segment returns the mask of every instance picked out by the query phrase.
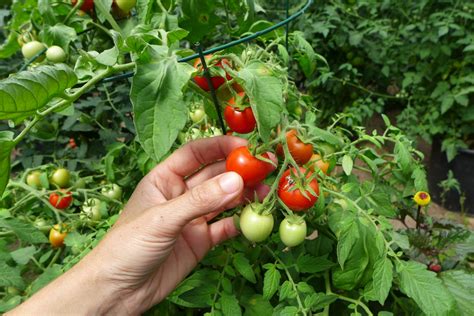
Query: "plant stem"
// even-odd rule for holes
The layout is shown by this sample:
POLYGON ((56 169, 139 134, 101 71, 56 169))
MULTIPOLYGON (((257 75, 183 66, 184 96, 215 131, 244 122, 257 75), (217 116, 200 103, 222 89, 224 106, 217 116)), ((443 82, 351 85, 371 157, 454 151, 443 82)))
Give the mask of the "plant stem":
POLYGON ((227 267, 229 260, 229 255, 227 252, 226 261, 224 266, 222 269, 216 289, 216 291, 214 295, 213 300, 211 307, 211 314, 214 315, 214 309, 217 298, 221 285, 221 283, 225 273, 225 268, 227 267))
POLYGON ((84 2, 84 0, 79 0, 74 7, 73 7, 65 18, 63 22, 64 25, 66 25, 70 17, 81 7, 84 2))
POLYGON ((416 229, 419 230, 420 223, 421 217, 421 206, 418 206, 416 218, 416 229))
POLYGON ((65 99, 59 102, 42 112, 37 113, 32 121, 17 135, 13 141, 16 146, 26 135, 33 126, 47 115, 52 112, 56 111, 60 111, 66 108, 73 102, 76 100, 90 88, 97 83, 112 73, 117 72, 128 70, 134 67, 136 63, 132 62, 126 64, 118 65, 108 68, 94 77, 81 87, 76 90, 72 95, 69 95, 68 99, 65 99))
POLYGON ((289 281, 292 285, 294 291, 295 291, 298 304, 299 308, 304 316, 308 315, 307 314, 305 309, 303 305, 294 281, 286 266, 274 252, 266 245, 263 247, 273 256, 275 260, 282 265, 289 281))
POLYGON ((54 256, 46 268, 47 269, 49 269, 55 262, 56 264, 56 262, 60 255, 62 251, 62 248, 59 248, 56 252, 54 256))

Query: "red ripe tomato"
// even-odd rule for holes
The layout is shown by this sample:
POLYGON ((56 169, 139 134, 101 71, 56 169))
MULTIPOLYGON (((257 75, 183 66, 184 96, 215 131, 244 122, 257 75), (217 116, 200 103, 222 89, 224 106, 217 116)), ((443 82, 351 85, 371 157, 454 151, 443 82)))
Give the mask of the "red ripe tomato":
MULTIPOLYGON (((85 0, 80 8, 80 10, 87 12, 92 11, 94 8, 94 0, 85 0)), ((74 7, 78 1, 76 0, 72 0, 71 2, 74 7)))
MULTIPOLYGON (((254 187, 265 179, 269 173, 271 173, 275 168, 271 163, 263 161, 255 157, 251 154, 249 150, 246 146, 242 146, 234 149, 227 158, 226 163, 226 171, 233 171, 239 174, 243 179, 245 186, 250 187, 254 187)), ((270 159, 268 153, 261 154, 265 159, 270 159)))
POLYGON ((437 273, 441 272, 442 268, 441 265, 434 263, 432 263, 428 266, 429 270, 430 270, 437 273))
POLYGON ((313 144, 306 144, 299 139, 298 139, 296 130, 290 130, 286 135, 287 145, 288 143, 288 148, 292 156, 296 162, 300 165, 302 165, 309 161, 313 154, 313 144))
POLYGON ((72 193, 71 192, 67 192, 64 190, 60 190, 61 193, 59 194, 55 192, 50 194, 49 199, 51 205, 58 209, 64 209, 68 208, 71 204, 73 199, 72 197, 72 193))
MULTIPOLYGON (((210 88, 204 75, 201 76, 197 75, 194 78, 194 80, 198 86, 200 86, 203 90, 208 91, 210 91, 210 88)), ((225 83, 226 79, 220 76, 213 76, 215 77, 211 77, 211 80, 214 90, 217 90, 221 85, 225 83)), ((223 69, 222 63, 223 64, 224 63, 229 66, 229 62, 225 59, 223 59, 212 65, 208 65, 208 67, 218 67, 223 69)), ((201 61, 198 57, 194 63, 194 67, 200 71, 200 73, 203 69, 201 65, 201 61)), ((226 74, 226 76, 227 80, 231 80, 233 78, 228 74, 226 74)), ((204 59, 208 60, 213 56, 211 55, 207 55, 204 59)))
MULTIPOLYGON (((297 186, 299 179, 294 179, 290 172, 296 175, 297 174, 295 168, 285 170, 279 182, 278 191, 278 196, 288 208, 296 212, 304 211, 310 208, 315 204, 318 199, 319 193, 319 187, 318 183, 316 179, 312 179, 305 187, 309 186, 316 193, 315 197, 308 189, 304 189, 305 196, 297 186)), ((300 166, 300 171, 302 174, 306 174, 306 169, 300 166)), ((311 172, 307 172, 306 179, 310 178, 312 174, 311 172)))
MULTIPOLYGON (((240 110, 234 107, 235 103, 235 98, 233 97, 229 100, 224 112, 224 116, 227 123, 230 128, 235 132, 243 134, 252 132, 256 126, 256 121, 252 111, 251 107, 247 107, 242 110, 240 110)), ((245 98, 245 93, 241 92, 237 94, 242 98, 245 98)))

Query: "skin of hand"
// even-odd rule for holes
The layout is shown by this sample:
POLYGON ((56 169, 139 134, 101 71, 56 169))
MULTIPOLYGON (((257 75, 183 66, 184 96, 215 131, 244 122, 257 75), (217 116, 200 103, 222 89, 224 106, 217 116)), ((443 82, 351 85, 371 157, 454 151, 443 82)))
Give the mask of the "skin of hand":
MULTIPOLYGON (((233 172, 225 172, 225 159, 232 149, 246 144, 246 140, 230 136, 222 136, 195 141, 183 146, 162 163, 158 165, 141 180, 114 226, 99 244, 78 264, 12 311, 7 315, 44 314, 102 314, 106 313, 123 314, 140 314, 165 298, 192 270, 211 248, 219 243, 239 234, 234 225, 231 217, 208 223, 224 210, 232 208, 254 195, 254 190, 246 193, 241 177, 233 172)), ((263 198, 268 192, 268 186, 261 185, 255 189, 259 197, 263 198)))

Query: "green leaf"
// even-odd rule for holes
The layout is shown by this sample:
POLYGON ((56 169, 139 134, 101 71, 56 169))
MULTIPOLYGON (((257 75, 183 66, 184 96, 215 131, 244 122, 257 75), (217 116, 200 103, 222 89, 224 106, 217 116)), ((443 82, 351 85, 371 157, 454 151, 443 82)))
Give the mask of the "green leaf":
POLYGON ((62 274, 63 272, 60 265, 56 264, 51 267, 46 269, 31 285, 30 295, 31 294, 33 294, 38 291, 45 286, 62 274))
POLYGON ((326 258, 327 256, 314 257, 308 254, 305 254, 297 258, 297 268, 299 272, 306 273, 316 273, 324 271, 331 268, 336 264, 326 258))
POLYGON ((277 270, 275 265, 272 265, 271 268, 266 271, 264 276, 263 295, 264 299, 271 299, 278 289, 278 288, 280 284, 281 275, 279 271, 277 270))
POLYGON ((214 1, 190 0, 182 1, 182 7, 183 17, 180 21, 180 26, 185 29, 190 31, 187 39, 192 43, 199 41, 206 35, 213 31, 216 25, 220 24, 221 22, 220 18, 216 14, 216 2, 214 1))
POLYGON ((8 265, 4 262, 0 262, 0 286, 6 287, 9 286, 13 286, 19 288, 23 288, 24 286, 24 282, 21 276, 21 272, 20 267, 12 267, 8 265))
POLYGON ((243 253, 238 253, 234 255, 233 260, 233 264, 236 269, 244 278, 250 282, 255 284, 256 282, 256 278, 253 270, 248 260, 244 255, 243 253))
POLYGON ((10 131, 0 131, 0 201, 2 198, 2 196, 7 185, 9 180, 11 159, 11 153, 14 147, 13 137, 14 133, 10 131))
POLYGON ((392 233, 391 231, 391 236, 394 243, 396 244, 402 249, 406 250, 410 249, 410 245, 408 237, 409 236, 403 235, 394 231, 392 233))
POLYGON ((0 227, 13 231, 18 237, 20 239, 26 242, 34 244, 41 243, 48 243, 48 240, 43 233, 30 224, 22 222, 16 219, 0 219, 0 227))
POLYGON ((245 306, 245 311, 244 315, 247 316, 253 316, 272 315, 273 313, 273 308, 269 301, 264 299, 261 295, 253 295, 248 299, 241 304, 245 306))
POLYGON ((63 48, 66 52, 69 52, 69 44, 77 39, 77 34, 74 28, 65 25, 61 23, 52 26, 45 24, 41 33, 41 37, 44 43, 48 45, 48 46, 57 45, 63 48))
POLYGON ((184 129, 187 119, 187 106, 183 99, 183 90, 188 82, 193 71, 193 67, 187 64, 182 63, 178 63, 176 57, 166 57, 150 63, 144 63, 138 62, 136 72, 132 82, 131 99, 135 115, 135 122, 138 139, 146 153, 154 160, 159 161, 164 155, 168 153, 176 138, 180 130, 184 129))
POLYGON ((0 312, 6 312, 11 310, 21 303, 22 301, 22 297, 18 295, 13 297, 12 297, 6 301, 4 300, 0 300, 0 312))
POLYGON ((448 93, 449 94, 445 94, 441 99, 441 113, 443 114, 445 113, 453 106, 454 102, 454 98, 452 94, 448 93))
POLYGON ((426 177, 426 173, 424 169, 422 167, 418 167, 414 169, 411 177, 414 181, 415 190, 418 191, 427 191, 428 189, 428 185, 426 177))
POLYGON ((9 77, 0 82, 0 119, 17 119, 26 117, 33 114, 44 106, 55 97, 62 93, 64 93, 65 89, 69 88, 76 84, 77 78, 73 70, 64 64, 57 64, 53 66, 47 65, 40 66, 30 71, 23 71, 9 77))
POLYGON ((221 309, 223 313, 224 316, 238 316, 242 315, 241 308, 240 309, 239 303, 237 299, 234 295, 223 294, 220 299, 219 301, 221 305, 221 309))
POLYGON ((20 248, 10 253, 12 258, 16 263, 20 265, 24 265, 27 264, 37 251, 35 247, 33 246, 28 246, 30 247, 20 248))
POLYGON ((348 155, 347 154, 343 156, 342 161, 342 166, 345 173, 348 177, 351 174, 353 166, 353 162, 352 158, 348 155))
POLYGON ((372 281, 367 288, 371 289, 363 295, 370 300, 377 300, 382 305, 384 304, 392 285, 393 275, 393 265, 391 261, 387 257, 383 257, 375 263, 374 268, 374 272, 372 277, 372 281))
POLYGON ((414 300, 426 315, 446 315, 452 312, 455 304, 451 295, 443 285, 440 279, 437 278, 435 273, 428 270, 426 265, 414 261, 402 262, 396 262, 398 274, 400 281, 400 287, 401 291, 414 300))
POLYGON ((268 141, 273 130, 280 121, 280 116, 283 110, 283 87, 280 79, 272 75, 271 70, 263 62, 254 60, 243 68, 238 73, 238 77, 245 81, 245 91, 249 97, 250 103, 258 125, 258 131, 263 141, 268 141))
POLYGON ((337 245, 337 256, 340 267, 344 270, 344 264, 346 260, 351 252, 355 243, 356 243, 360 236, 359 230, 358 229, 358 225, 353 224, 349 226, 348 225, 347 229, 342 232, 337 245))
POLYGON ((285 280, 279 289, 279 301, 281 302, 288 298, 292 298, 295 297, 295 293, 292 284, 287 280, 285 280))
POLYGON ((297 316, 298 314, 298 308, 294 306, 285 306, 278 314, 278 316, 297 316))
POLYGON ((202 269, 197 271, 183 281, 175 291, 169 295, 167 299, 175 304, 186 307, 193 308, 204 308, 211 305, 215 294, 217 290, 217 286, 220 275, 218 271, 207 269, 202 269))
POLYGON ((395 145, 394 152, 396 156, 396 160, 397 162, 404 172, 412 169, 412 158, 409 151, 409 146, 403 142, 401 141, 396 141, 395 145))
POLYGON ((463 315, 470 315, 474 310, 474 274, 465 271, 459 270, 452 270, 441 273, 440 276, 444 284, 453 297, 456 302, 459 311, 463 315))
POLYGON ((313 48, 309 42, 304 38, 304 33, 299 31, 294 31, 296 32, 291 33, 291 38, 296 51, 294 53, 294 57, 298 62, 303 72, 307 78, 311 78, 316 70, 316 54, 313 48))

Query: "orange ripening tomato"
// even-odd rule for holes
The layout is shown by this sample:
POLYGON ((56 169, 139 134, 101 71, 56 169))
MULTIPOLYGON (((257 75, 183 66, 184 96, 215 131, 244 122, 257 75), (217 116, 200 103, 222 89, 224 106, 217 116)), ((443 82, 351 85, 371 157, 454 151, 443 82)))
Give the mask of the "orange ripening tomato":
POLYGON ((329 162, 323 160, 319 154, 313 154, 309 162, 310 166, 309 165, 310 169, 314 172, 317 169, 321 170, 323 173, 327 175, 328 174, 328 170, 330 165, 329 162))

